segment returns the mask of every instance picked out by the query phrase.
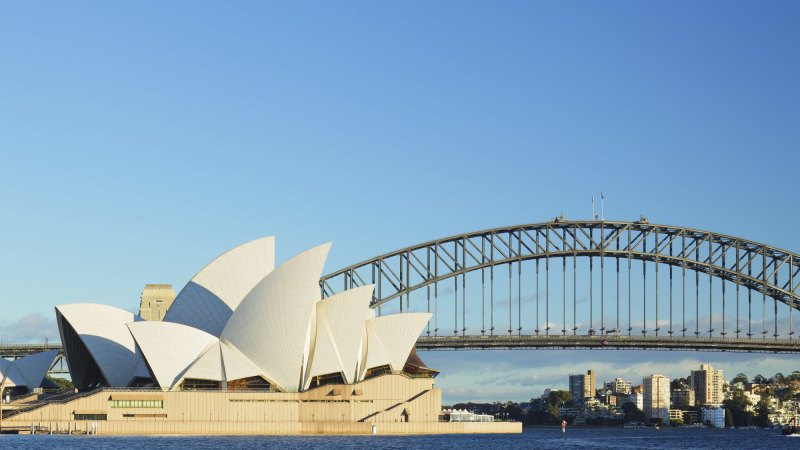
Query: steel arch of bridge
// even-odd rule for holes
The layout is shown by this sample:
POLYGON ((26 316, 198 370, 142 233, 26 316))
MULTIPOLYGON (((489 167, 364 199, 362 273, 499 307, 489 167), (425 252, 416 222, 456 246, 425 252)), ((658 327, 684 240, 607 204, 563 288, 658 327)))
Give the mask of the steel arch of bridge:
MULTIPOLYGON (((741 238, 691 228, 647 223, 646 219, 634 222, 602 221, 573 221, 557 218, 550 222, 522 225, 478 231, 435 240, 389 253, 355 264, 322 277, 320 281, 322 296, 326 297, 354 287, 375 284, 372 306, 379 310, 389 302, 398 301, 400 311, 409 309, 409 299, 412 293, 422 290, 426 292, 428 311, 437 312, 431 310, 431 289, 437 302, 439 284, 454 279, 455 309, 458 310, 458 291, 461 283, 461 325, 456 311, 452 340, 460 334, 462 344, 447 343, 435 329, 436 345, 424 336, 419 340, 425 348, 468 346, 482 347, 546 347, 552 339, 549 318, 543 328, 539 319, 540 265, 544 266, 546 291, 549 296, 551 264, 560 262, 564 273, 564 326, 561 330, 564 340, 569 330, 576 336, 575 314, 573 310, 573 328, 567 328, 566 270, 568 258, 572 260, 574 278, 577 257, 588 257, 591 271, 595 259, 599 259, 601 275, 609 259, 615 264, 617 287, 617 320, 613 327, 603 324, 604 288, 600 288, 600 328, 594 326, 591 283, 589 287, 589 338, 598 338, 613 333, 612 346, 624 335, 619 322, 619 263, 628 268, 628 345, 632 342, 630 277, 632 261, 642 261, 643 297, 642 339, 652 330, 657 337, 660 328, 658 320, 658 267, 668 265, 670 301, 669 337, 686 336, 686 272, 694 272, 696 293, 699 302, 699 274, 708 275, 709 329, 701 332, 699 326, 699 304, 695 305, 697 310, 695 336, 708 332, 708 340, 722 342, 725 350, 743 334, 751 341, 766 341, 752 338, 751 319, 746 330, 740 329, 738 300, 740 288, 746 288, 749 302, 755 292, 774 299, 775 323, 774 340, 778 341, 777 302, 789 306, 788 340, 794 350, 793 310, 800 308, 800 255, 784 250, 741 238), (481 270, 481 282, 485 284, 487 270, 493 284, 495 268, 508 265, 509 321, 505 343, 495 332, 494 320, 488 330, 483 317, 480 336, 469 337, 466 332, 466 275, 481 270), (511 269, 516 264, 520 293, 522 288, 522 261, 536 260, 536 326, 528 336, 523 336, 521 299, 517 299, 518 323, 514 328, 511 322, 511 269), (719 338, 712 336, 712 281, 722 279, 722 330, 719 338), (647 262, 655 263, 655 328, 647 330, 647 262), (682 328, 673 328, 673 269, 677 269, 682 278, 682 328), (729 332, 725 327, 726 282, 733 283, 736 290, 736 328, 729 332), (508 340, 516 331, 517 343, 508 340), (499 339, 485 340, 486 333, 499 339)), ((577 337, 569 344, 552 344, 561 347, 593 347, 592 341, 577 337)), ((704 343, 703 348, 714 349, 719 342, 704 343)), ((486 299, 482 299, 481 315, 485 314, 486 299)), ((602 339, 595 343, 601 347, 609 339, 602 339)))

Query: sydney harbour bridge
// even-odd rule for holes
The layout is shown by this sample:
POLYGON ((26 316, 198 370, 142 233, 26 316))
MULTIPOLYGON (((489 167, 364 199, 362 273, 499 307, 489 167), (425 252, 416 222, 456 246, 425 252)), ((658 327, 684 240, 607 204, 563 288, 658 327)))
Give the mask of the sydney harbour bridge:
MULTIPOLYGON (((800 353, 800 342, 794 338, 794 311, 800 308, 800 254, 733 236, 678 226, 651 224, 644 218, 631 222, 607 221, 571 221, 560 216, 549 222, 491 229, 447 237, 381 255, 323 276, 319 282, 323 298, 363 285, 376 285, 371 305, 378 313, 431 312, 433 316, 417 343, 417 349, 433 350, 484 349, 646 349, 800 353)), ((9 358, 60 347, 59 345, 0 345, 0 356, 9 358)), ((63 358, 56 361, 53 372, 66 372, 63 358)))

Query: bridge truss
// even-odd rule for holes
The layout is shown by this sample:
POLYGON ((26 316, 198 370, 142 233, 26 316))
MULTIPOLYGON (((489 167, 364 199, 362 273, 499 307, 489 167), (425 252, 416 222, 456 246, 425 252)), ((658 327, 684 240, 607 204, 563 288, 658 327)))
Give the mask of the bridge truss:
POLYGON ((800 255, 741 238, 691 228, 636 222, 596 221, 569 221, 558 217, 550 222, 492 229, 448 237, 378 256, 324 276, 320 283, 323 298, 362 285, 375 284, 372 306, 380 312, 428 311, 434 315, 419 343, 418 348, 655 348, 798 352, 800 344, 794 337, 794 311, 800 307, 800 255))

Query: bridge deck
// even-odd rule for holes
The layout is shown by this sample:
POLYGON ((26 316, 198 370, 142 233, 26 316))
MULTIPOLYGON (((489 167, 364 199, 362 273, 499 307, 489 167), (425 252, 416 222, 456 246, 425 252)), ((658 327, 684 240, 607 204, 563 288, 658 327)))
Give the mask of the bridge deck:
POLYGON ((631 349, 654 350, 691 350, 745 352, 800 353, 800 340, 749 339, 706 337, 632 336, 610 335, 603 336, 575 335, 539 335, 487 336, 440 336, 436 337, 424 336, 417 340, 417 350, 470 350, 493 349, 631 349))

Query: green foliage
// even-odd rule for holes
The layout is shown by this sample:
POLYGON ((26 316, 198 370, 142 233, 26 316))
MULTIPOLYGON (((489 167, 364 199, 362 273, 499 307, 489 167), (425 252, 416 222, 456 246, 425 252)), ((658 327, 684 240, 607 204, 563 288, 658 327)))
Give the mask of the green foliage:
POLYGON ((752 413, 747 411, 747 407, 751 406, 751 403, 742 389, 734 389, 731 394, 731 398, 724 401, 723 404, 726 409, 726 426, 733 426, 738 427, 751 426, 754 422, 754 418, 752 413), (730 417, 731 425, 727 424, 730 417))
POLYGON ((645 416, 644 412, 639 409, 633 402, 627 402, 623 404, 622 403, 621 408, 625 415, 625 421, 630 422, 645 422, 645 416))
POLYGON ((671 390, 680 389, 685 389, 689 387, 689 378, 687 377, 685 378, 676 378, 671 380, 670 382, 670 386, 671 390))
MULTIPOLYGON (((569 391, 554 390, 550 392, 546 399, 533 399, 532 405, 525 418, 525 423, 532 425, 557 425, 561 423, 562 418, 560 412, 560 406, 571 406, 573 399, 569 391)), ((570 424, 573 418, 569 417, 566 419, 570 424)))
POLYGON ((770 426, 768 415, 770 403, 770 396, 763 396, 759 402, 756 407, 756 414, 754 418, 754 422, 756 426, 765 427, 770 426))
POLYGON ((734 427, 734 423, 732 415, 730 410, 726 408, 725 413, 725 427, 730 428, 734 427))
POLYGON ((749 381, 747 376, 743 373, 738 373, 733 379, 731 383, 732 384, 734 384, 738 382, 744 383, 748 383, 749 381))
POLYGON ((52 382, 57 385, 61 389, 74 389, 74 387, 73 383, 69 380, 63 378, 53 377, 49 375, 46 375, 46 379, 52 382))

